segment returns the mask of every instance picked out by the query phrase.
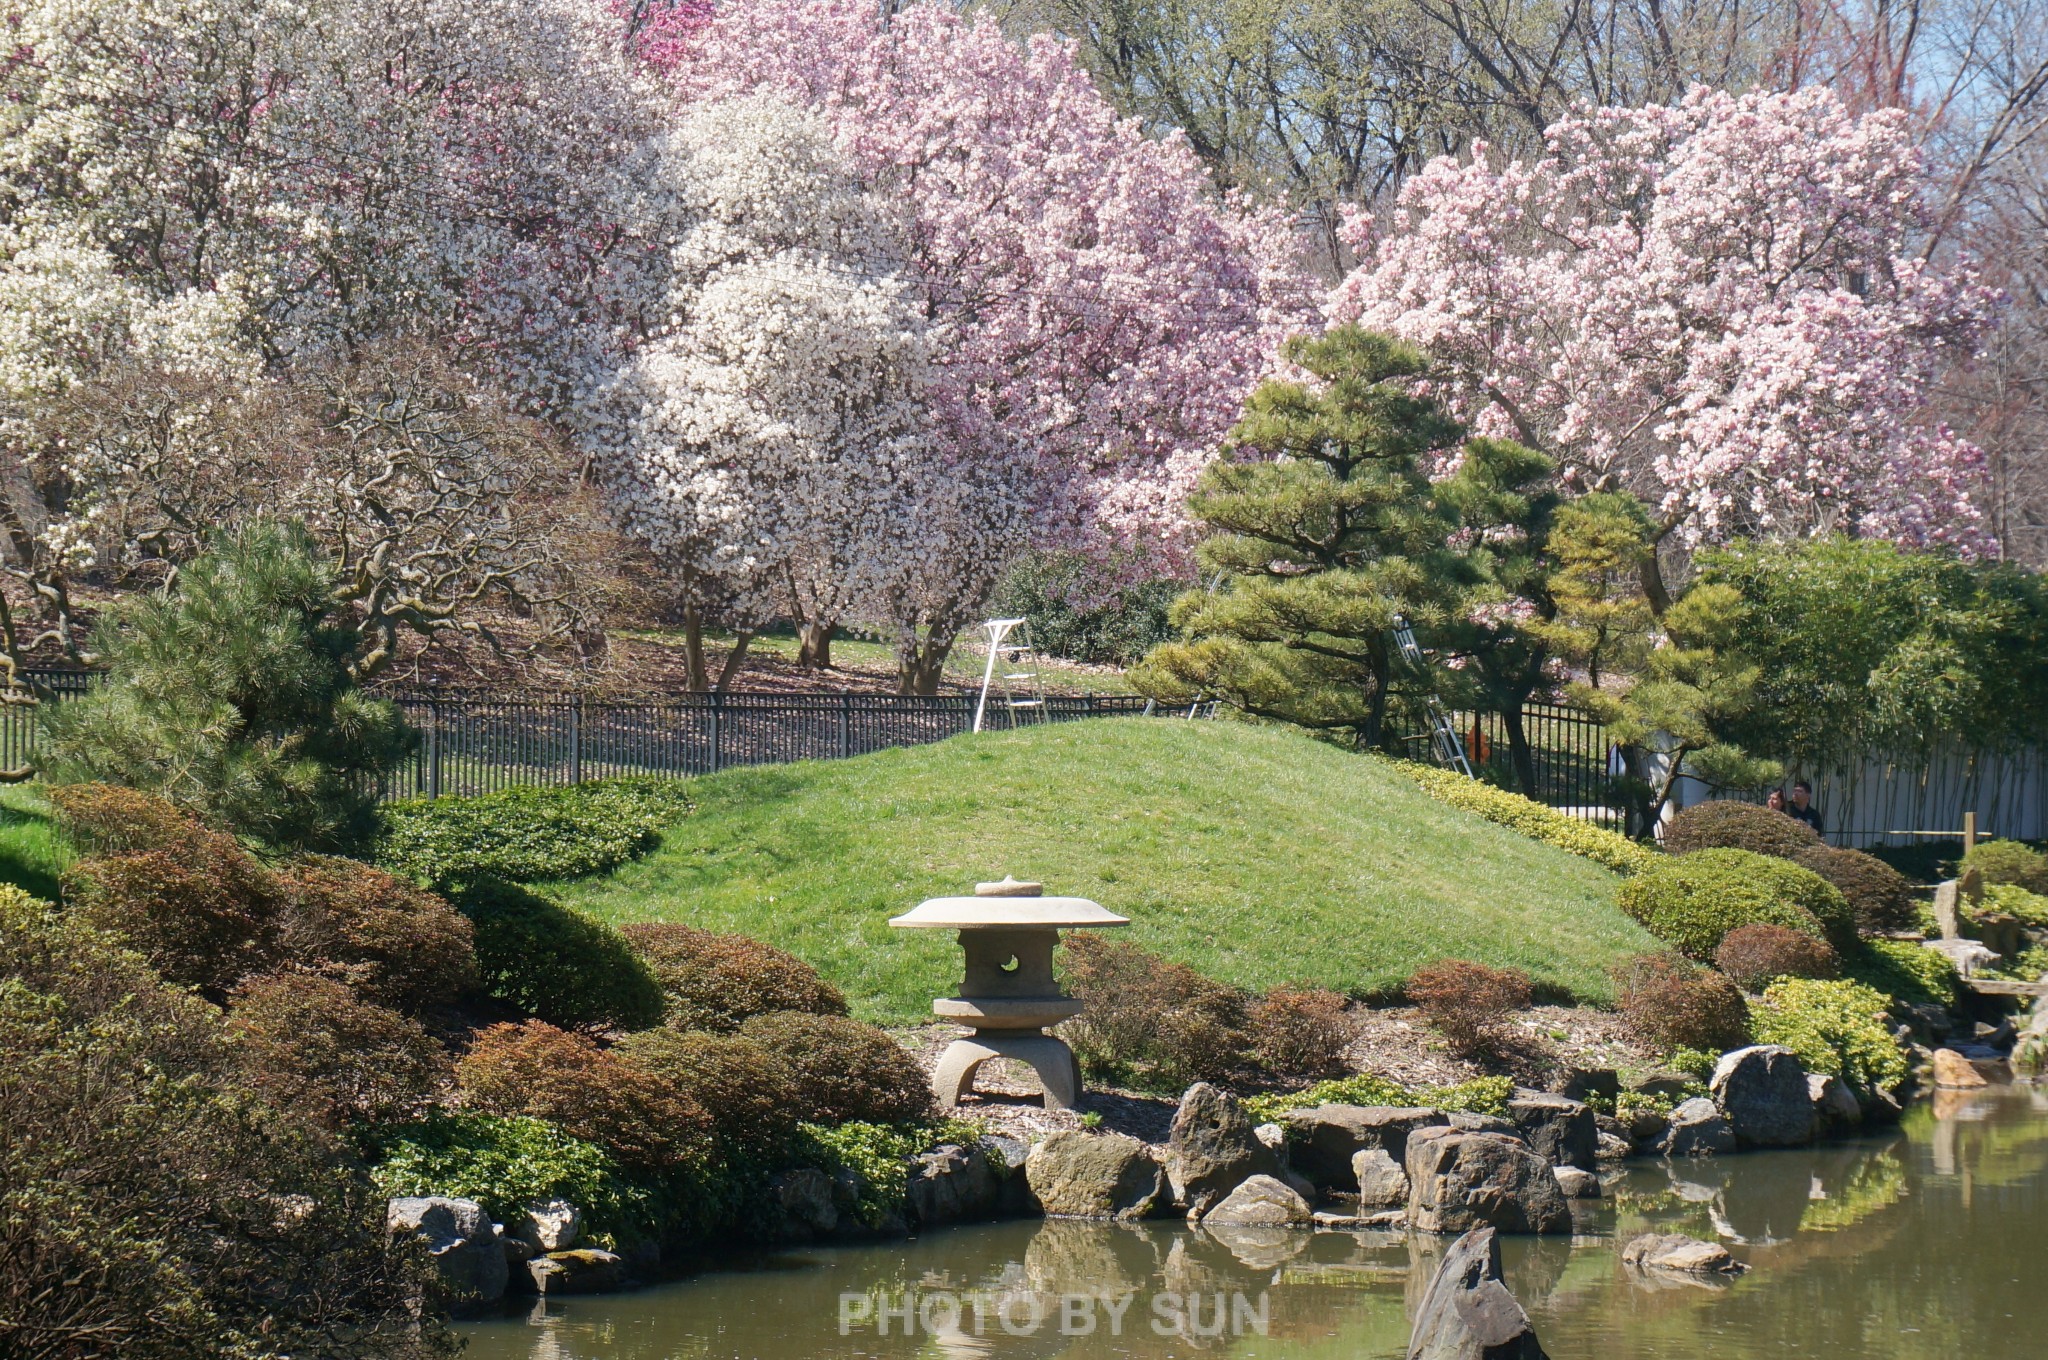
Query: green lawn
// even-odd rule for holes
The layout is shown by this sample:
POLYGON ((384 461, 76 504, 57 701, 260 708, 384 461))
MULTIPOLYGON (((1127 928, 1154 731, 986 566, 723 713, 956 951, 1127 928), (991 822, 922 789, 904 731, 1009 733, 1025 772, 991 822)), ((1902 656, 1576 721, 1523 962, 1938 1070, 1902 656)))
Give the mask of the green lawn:
POLYGON ((547 891, 614 922, 672 919, 760 937, 810 960, 846 992, 858 1012, 881 1021, 913 1021, 958 980, 957 947, 947 933, 890 931, 885 921, 929 895, 970 891, 974 881, 1011 875, 1045 881, 1049 892, 1088 896, 1133 919, 1130 939, 1220 979, 1250 988, 1302 981, 1365 994, 1385 994, 1418 966, 1448 956, 1523 967, 1552 990, 1604 1000, 1608 964, 1655 943, 1613 906, 1614 877, 1599 867, 1433 801, 1377 760, 1347 754, 1292 732, 1227 722, 1111 719, 965 737, 841 761, 730 770, 692 783, 699 810, 669 831, 657 852, 604 878, 549 885, 547 891))
POLYGON ((35 785, 0 786, 0 882, 13 883, 37 896, 54 900, 58 890, 58 877, 75 856, 68 838, 51 823, 51 809, 35 785))

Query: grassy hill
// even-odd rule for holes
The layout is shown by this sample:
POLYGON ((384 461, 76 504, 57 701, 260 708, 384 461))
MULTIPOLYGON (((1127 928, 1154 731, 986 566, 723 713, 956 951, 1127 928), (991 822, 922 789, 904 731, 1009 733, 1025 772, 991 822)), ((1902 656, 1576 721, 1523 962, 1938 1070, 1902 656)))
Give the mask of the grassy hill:
POLYGON ((949 932, 892 932, 886 920, 928 896, 971 892, 974 881, 1011 875, 1045 881, 1048 892, 1091 897, 1134 921, 1127 938, 1229 983, 1258 988, 1299 981, 1360 993, 1387 993, 1418 966, 1448 956, 1521 967, 1552 989, 1594 999, 1608 996, 1607 965, 1654 943, 1613 905, 1614 876, 1599 867, 1430 800, 1380 761, 1346 754, 1293 732, 1225 722, 1112 719, 974 736, 840 761, 731 770, 693 782, 698 811, 670 830, 656 853, 605 878, 549 885, 547 891, 615 923, 662 918, 763 938, 810 960, 847 993, 857 1012, 882 1021, 916 1020, 958 981, 958 951, 949 932))

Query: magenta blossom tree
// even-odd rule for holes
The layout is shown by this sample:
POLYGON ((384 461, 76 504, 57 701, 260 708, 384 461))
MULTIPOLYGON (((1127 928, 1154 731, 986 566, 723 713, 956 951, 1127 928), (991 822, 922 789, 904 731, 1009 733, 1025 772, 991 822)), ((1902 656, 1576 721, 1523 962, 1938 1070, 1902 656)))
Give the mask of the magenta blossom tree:
POLYGON ((1480 143, 1469 159, 1438 158, 1406 185, 1385 221, 1353 224, 1362 262, 1333 295, 1331 314, 1424 345, 1438 362, 1447 400, 1482 433, 1512 437, 1554 454, 1572 484, 1633 490, 1655 510, 1659 540, 1684 548, 1741 534, 1786 535, 1838 530, 1910 541, 1981 545, 1980 516, 1969 495, 1981 472, 1979 451, 1924 415, 1937 375, 1972 354, 1995 301, 1963 260, 1938 268, 1912 254, 1924 224, 1922 167, 1896 114, 1851 115, 1827 90, 1736 97, 1698 89, 1675 107, 1590 110, 1551 126, 1541 160, 1499 164, 1480 143))

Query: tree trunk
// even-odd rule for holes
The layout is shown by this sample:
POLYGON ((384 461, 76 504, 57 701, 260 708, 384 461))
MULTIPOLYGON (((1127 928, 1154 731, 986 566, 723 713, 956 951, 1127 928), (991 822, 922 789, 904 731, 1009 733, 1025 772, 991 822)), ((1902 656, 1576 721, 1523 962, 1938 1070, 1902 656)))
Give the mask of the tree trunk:
POLYGON ((709 691, 710 685, 704 647, 702 612, 694 605, 685 605, 683 612, 684 627, 683 631, 686 673, 686 687, 690 693, 703 693, 709 691))
POLYGON ((727 656, 721 668, 715 687, 716 692, 723 694, 727 692, 730 684, 741 669, 752 639, 756 634, 752 631, 741 631, 736 634, 732 650, 727 656))
POLYGON ((798 664, 806 668, 828 670, 832 668, 831 645, 836 633, 836 622, 810 622, 799 625, 799 641, 798 664))
POLYGON ((1527 737, 1520 703, 1500 710, 1501 721, 1508 741, 1512 765, 1517 783, 1523 795, 1532 799, 1538 799, 1537 781, 1532 749, 1527 737))
POLYGON ((897 691, 904 695, 932 696, 938 694, 945 663, 953 644, 954 638, 933 636, 922 640, 913 640, 906 645, 899 645, 897 691))

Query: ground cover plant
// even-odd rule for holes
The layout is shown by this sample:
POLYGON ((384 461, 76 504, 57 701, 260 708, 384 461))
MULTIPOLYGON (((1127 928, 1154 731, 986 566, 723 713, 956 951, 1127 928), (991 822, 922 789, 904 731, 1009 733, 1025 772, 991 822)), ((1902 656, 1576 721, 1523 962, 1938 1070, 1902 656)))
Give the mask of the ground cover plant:
POLYGON ((517 883, 604 873, 652 848, 662 828, 688 814, 690 803, 685 781, 639 775, 562 787, 518 787, 476 797, 411 800, 385 805, 374 857, 383 866, 433 886, 460 884, 488 878, 517 883))
POLYGON ((615 923, 663 919, 755 938, 803 958, 844 994, 855 1015, 895 1022, 919 1021, 958 982, 958 944, 933 932, 891 932, 886 921, 926 897, 954 893, 1007 872, 1100 901, 1134 921, 1122 937, 1227 985, 1258 992, 1300 984, 1367 996, 1391 996, 1415 969, 1446 956, 1525 970, 1542 993, 1609 999, 1608 965, 1654 946, 1613 904, 1616 877, 1597 865, 1436 802, 1383 762, 1359 758, 1294 732, 1243 724, 1112 719, 1003 732, 838 761, 725 771, 692 781, 695 813, 669 830, 657 851, 604 877, 545 885, 563 903, 615 923))
POLYGON ((1758 1042, 1783 1045, 1795 1051, 1809 1071, 1841 1077, 1852 1089, 1865 1094, 1894 1089, 1906 1078, 1909 1068, 1906 1055, 1892 1033, 1887 998, 1874 989, 1851 980, 1791 979, 1774 982, 1753 1007, 1753 1023, 1758 1042))
POLYGON ((1534 800, 1440 768, 1410 761, 1394 762, 1397 769, 1436 799, 1600 864, 1619 874, 1637 873, 1657 860, 1658 850, 1559 811, 1534 800))

